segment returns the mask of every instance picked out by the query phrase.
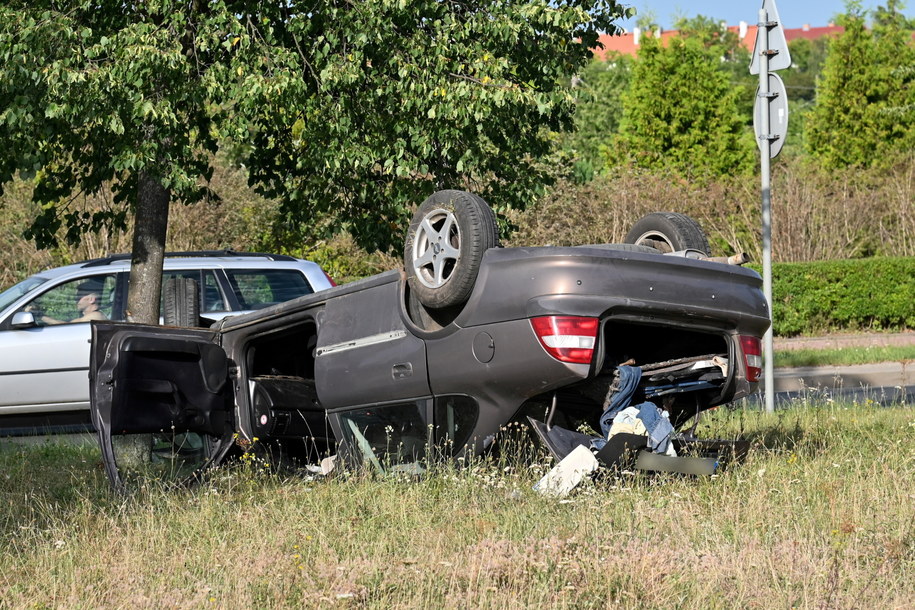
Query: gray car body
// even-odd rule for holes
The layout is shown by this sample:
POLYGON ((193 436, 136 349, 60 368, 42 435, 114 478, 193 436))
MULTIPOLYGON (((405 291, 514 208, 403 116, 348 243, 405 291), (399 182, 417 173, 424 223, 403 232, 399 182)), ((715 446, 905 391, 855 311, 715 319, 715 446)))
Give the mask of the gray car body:
POLYGON ((114 466, 109 442, 112 434, 173 429, 193 430, 222 438, 221 456, 232 431, 247 439, 285 436, 277 423, 278 411, 256 407, 257 387, 282 378, 303 387, 292 411, 320 413, 331 426, 334 438, 352 454, 354 441, 344 422, 349 413, 407 404, 416 410, 430 429, 443 426, 441 404, 451 396, 475 411, 471 425, 455 441, 454 453, 485 450, 501 428, 529 406, 562 392, 562 400, 580 401, 579 389, 604 375, 633 349, 641 360, 675 357, 711 346, 730 360, 726 379, 717 387, 672 408, 671 419, 680 425, 698 411, 751 394, 757 384, 748 381, 739 343, 741 334, 759 338, 769 326, 769 314, 758 273, 741 267, 683 257, 596 247, 493 248, 485 253, 471 297, 448 325, 430 330, 419 327, 411 317, 409 288, 401 272, 393 271, 250 313, 221 320, 210 329, 197 331, 93 322, 92 412, 110 467, 114 466), (591 364, 569 364, 553 358, 542 348, 531 326, 530 318, 543 315, 591 316, 602 322, 591 364), (134 387, 163 387, 161 399, 149 403, 162 414, 156 422, 140 418, 130 394, 132 374, 149 375, 134 387), (151 353, 160 361, 184 361, 187 371, 177 375, 167 365, 158 373, 133 361, 151 353), (201 395, 196 404, 175 397, 201 395))

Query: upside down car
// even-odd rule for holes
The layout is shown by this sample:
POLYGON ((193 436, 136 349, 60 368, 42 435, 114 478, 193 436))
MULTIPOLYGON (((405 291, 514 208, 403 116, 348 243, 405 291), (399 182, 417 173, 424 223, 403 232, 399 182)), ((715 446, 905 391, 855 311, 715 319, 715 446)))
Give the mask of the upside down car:
POLYGON ((696 222, 678 213, 653 213, 636 223, 624 244, 500 248, 494 213, 480 197, 463 191, 440 191, 418 207, 405 240, 404 267, 219 322, 208 328, 182 328, 93 321, 90 404, 108 475, 117 487, 137 463, 182 475, 219 462, 237 445, 256 442, 289 458, 309 461, 334 453, 344 462, 382 469, 419 469, 431 450, 451 456, 482 453, 498 445, 499 432, 508 422, 532 420, 552 451, 567 454, 569 433, 584 424, 599 431, 601 417, 618 388, 620 365, 640 367, 634 395, 653 399, 673 428, 680 430, 702 411, 753 393, 761 374, 760 339, 771 321, 757 272, 709 256, 707 239, 696 222), (144 440, 139 444, 117 439, 127 434, 144 440))

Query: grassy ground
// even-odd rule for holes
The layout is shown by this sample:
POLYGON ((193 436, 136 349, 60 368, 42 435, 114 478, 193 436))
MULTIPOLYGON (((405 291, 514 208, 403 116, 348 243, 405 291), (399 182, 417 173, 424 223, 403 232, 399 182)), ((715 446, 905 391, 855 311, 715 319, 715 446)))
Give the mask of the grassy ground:
POLYGON ((831 349, 803 349, 775 351, 774 366, 780 367, 826 366, 831 365, 850 365, 886 362, 915 361, 915 346, 874 346, 831 349))
POLYGON ((700 436, 747 437, 754 445, 747 461, 708 479, 626 473, 603 477, 577 490, 565 501, 541 497, 530 488, 550 463, 481 462, 460 470, 442 466, 423 480, 353 476, 319 480, 266 474, 255 463, 220 469, 208 483, 192 490, 170 491, 151 486, 127 500, 109 494, 95 449, 54 446, 3 449, 0 455, 0 546, 0 608, 242 607, 377 608, 645 608, 797 608, 911 607, 915 580, 915 408, 804 403, 772 415, 748 410, 716 410, 700 423, 700 436))

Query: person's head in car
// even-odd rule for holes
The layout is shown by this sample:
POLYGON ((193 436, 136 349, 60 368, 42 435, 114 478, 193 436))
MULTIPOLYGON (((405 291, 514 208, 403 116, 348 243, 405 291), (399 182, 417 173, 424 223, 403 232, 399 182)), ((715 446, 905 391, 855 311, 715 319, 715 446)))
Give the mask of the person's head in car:
POLYGON ((100 298, 102 291, 102 283, 96 280, 88 280, 77 286, 76 297, 76 307, 80 315, 70 322, 80 322, 96 319, 103 320, 108 318, 99 310, 100 304, 100 298))
POLYGON ((32 311, 37 313, 37 321, 43 324, 50 325, 85 322, 93 320, 105 320, 109 319, 100 310, 100 300, 103 289, 102 281, 95 279, 90 279, 79 284, 74 295, 75 301, 75 308, 78 314, 75 318, 68 320, 61 320, 45 315, 32 304, 26 307, 25 311, 32 311))

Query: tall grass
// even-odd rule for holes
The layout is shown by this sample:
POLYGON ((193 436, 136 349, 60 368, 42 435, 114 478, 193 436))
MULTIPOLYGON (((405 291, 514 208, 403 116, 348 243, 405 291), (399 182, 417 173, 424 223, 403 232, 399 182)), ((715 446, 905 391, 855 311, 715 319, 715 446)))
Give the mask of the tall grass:
POLYGON ((172 492, 152 485, 126 500, 108 493, 93 449, 4 447, 0 452, 2 520, 0 607, 111 608, 121 607, 398 608, 798 607, 802 608, 911 607, 915 570, 915 411, 910 406, 886 409, 860 404, 803 403, 770 416, 753 410, 715 410, 698 425, 702 436, 747 437, 753 445, 747 460, 707 479, 625 473, 589 482, 564 501, 538 496, 530 488, 549 466, 548 461, 479 461, 460 469, 444 465, 422 480, 351 475, 322 480, 266 474, 250 465, 222 468, 204 486, 172 492))

